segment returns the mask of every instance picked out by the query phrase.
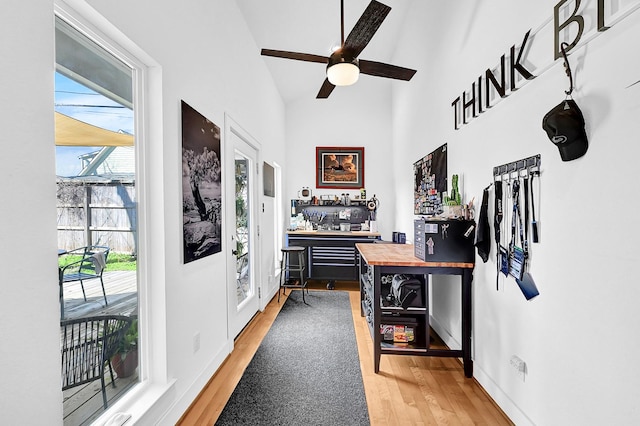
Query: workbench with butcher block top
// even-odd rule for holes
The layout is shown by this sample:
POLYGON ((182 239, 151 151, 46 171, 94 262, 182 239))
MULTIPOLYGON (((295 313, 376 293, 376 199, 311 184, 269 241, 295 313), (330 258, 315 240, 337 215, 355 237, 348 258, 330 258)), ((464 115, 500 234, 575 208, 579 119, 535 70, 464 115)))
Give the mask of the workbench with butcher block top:
POLYGON ((465 377, 473 377, 473 363, 471 357, 472 301, 471 287, 473 276, 474 263, 452 262, 426 262, 414 257, 414 246, 410 244, 355 244, 360 256, 360 273, 361 315, 366 316, 374 346, 374 372, 379 373, 381 354, 425 356, 462 357, 465 377), (429 310, 428 303, 429 275, 457 275, 461 276, 462 332, 462 349, 440 349, 430 348, 429 339, 429 310), (422 284, 422 306, 414 307, 388 306, 382 301, 387 295, 382 293, 383 279, 388 285, 391 275, 402 274, 418 277, 422 284), (394 323, 404 323, 408 323, 411 331, 419 333, 413 342, 398 342, 394 340, 390 343, 381 333, 381 324, 394 323))

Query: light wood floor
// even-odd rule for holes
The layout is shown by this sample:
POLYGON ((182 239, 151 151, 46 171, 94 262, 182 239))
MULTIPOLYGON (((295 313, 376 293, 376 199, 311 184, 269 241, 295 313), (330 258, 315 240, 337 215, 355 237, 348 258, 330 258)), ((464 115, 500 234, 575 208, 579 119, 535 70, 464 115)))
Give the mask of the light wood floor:
MULTIPOLYGON (((340 282, 335 290, 349 290, 361 368, 371 424, 375 426, 396 425, 513 425, 475 380, 465 378, 460 360, 453 358, 443 358, 382 355, 379 375, 373 372, 373 347, 366 320, 360 316, 360 297, 358 289, 340 282)), ((236 347, 177 424, 182 426, 201 425, 213 425, 217 419, 247 366, 285 301, 281 296, 279 304, 276 296, 262 313, 258 314, 234 342, 236 347)))

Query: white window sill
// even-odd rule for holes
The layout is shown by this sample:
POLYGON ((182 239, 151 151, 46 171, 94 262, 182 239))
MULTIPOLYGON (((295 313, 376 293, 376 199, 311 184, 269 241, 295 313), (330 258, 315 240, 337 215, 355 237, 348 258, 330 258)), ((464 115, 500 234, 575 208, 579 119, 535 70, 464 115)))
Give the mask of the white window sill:
POLYGON ((111 419, 115 420, 120 413, 125 414, 123 418, 127 426, 140 422, 140 424, 156 424, 158 419, 161 419, 167 410, 172 404, 168 401, 163 401, 164 397, 168 395, 170 390, 174 387, 175 380, 165 384, 160 384, 142 383, 132 389, 117 401, 101 416, 92 424, 99 426, 121 426, 123 422, 110 423, 111 419))

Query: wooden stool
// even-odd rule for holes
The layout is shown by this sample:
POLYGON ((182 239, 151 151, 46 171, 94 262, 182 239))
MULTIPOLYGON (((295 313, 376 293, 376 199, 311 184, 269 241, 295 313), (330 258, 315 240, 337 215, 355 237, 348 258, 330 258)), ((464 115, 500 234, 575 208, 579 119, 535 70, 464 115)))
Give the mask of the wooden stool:
POLYGON ((303 303, 306 304, 304 289, 307 287, 307 281, 304 276, 305 264, 305 248, 297 246, 289 246, 281 249, 282 253, 280 283, 278 294, 278 303, 280 300, 280 289, 284 289, 283 292, 286 296, 286 288, 298 288, 302 290, 303 303), (291 264, 292 255, 297 255, 297 264, 291 264))

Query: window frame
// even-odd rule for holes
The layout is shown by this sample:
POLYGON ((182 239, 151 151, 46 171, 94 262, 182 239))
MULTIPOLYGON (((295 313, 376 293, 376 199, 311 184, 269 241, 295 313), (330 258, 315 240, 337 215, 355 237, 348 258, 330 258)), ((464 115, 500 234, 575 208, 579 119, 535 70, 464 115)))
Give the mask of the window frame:
POLYGON ((132 97, 134 120, 136 187, 138 231, 138 262, 137 267, 139 338, 139 382, 113 404, 95 421, 100 424, 110 418, 114 412, 122 411, 131 414, 134 422, 141 419, 174 385, 175 381, 169 380, 167 371, 166 342, 166 315, 165 276, 159 272, 152 275, 151 271, 164 271, 164 249, 151 250, 150 236, 154 234, 154 246, 164 243, 164 219, 162 215, 150 215, 151 211, 162 211, 164 202, 162 186, 162 161, 157 160, 163 150, 151 151, 149 140, 162 140, 162 101, 161 68, 154 60, 82 0, 54 0, 54 15, 62 20, 132 69, 132 97), (153 289, 149 284, 152 277, 154 284, 153 289), (152 303, 155 309, 149 309, 152 303), (157 264, 159 269, 152 266, 157 264))

